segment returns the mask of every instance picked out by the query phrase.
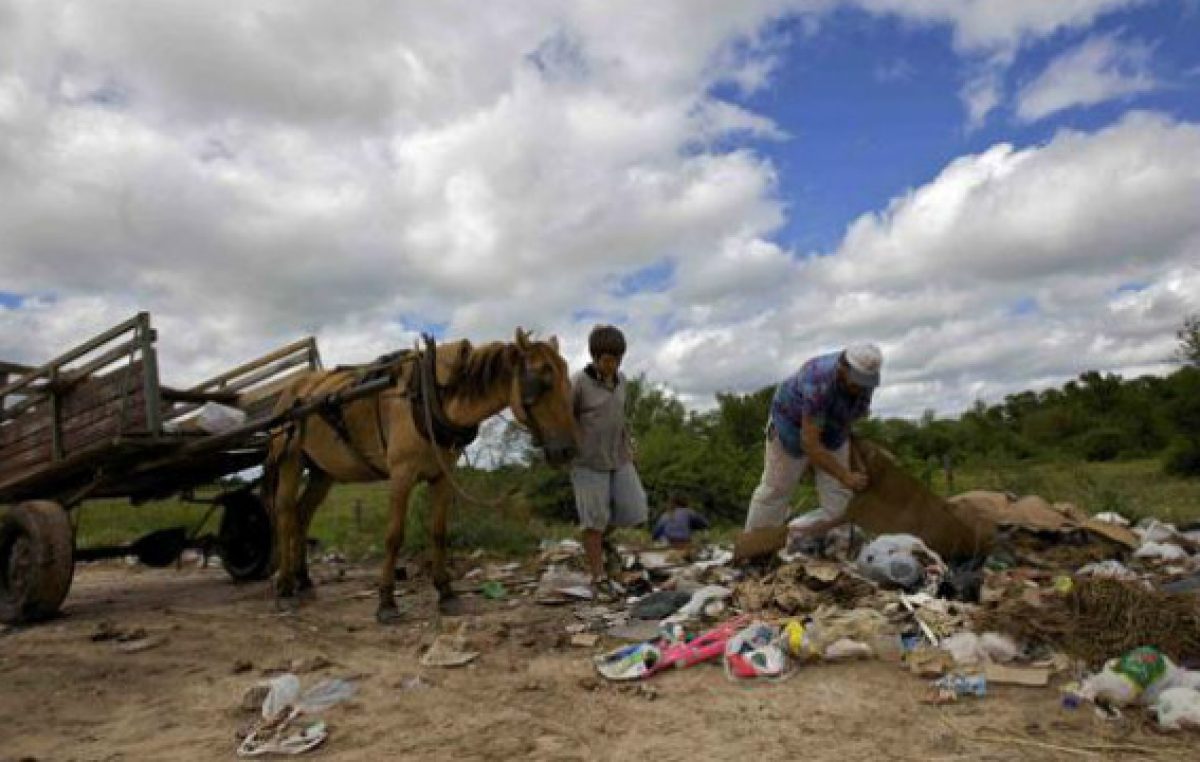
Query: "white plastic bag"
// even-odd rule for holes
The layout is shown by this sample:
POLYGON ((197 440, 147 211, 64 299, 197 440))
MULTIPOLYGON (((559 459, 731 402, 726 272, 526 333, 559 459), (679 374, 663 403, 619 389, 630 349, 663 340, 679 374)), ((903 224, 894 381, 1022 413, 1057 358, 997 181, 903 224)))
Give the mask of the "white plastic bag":
POLYGON ((921 540, 911 535, 898 534, 880 536, 862 548, 855 563, 864 576, 877 582, 892 584, 908 590, 916 588, 924 578, 924 565, 915 555, 919 550, 934 556, 921 540))
POLYGON ((1142 558, 1166 560, 1180 560, 1188 558, 1187 552, 1177 545, 1167 542, 1145 541, 1133 555, 1137 558, 1142 558))
POLYGON ((980 646, 990 661, 994 663, 1006 663, 1016 660, 1021 651, 1014 640, 1006 635, 995 632, 986 632, 980 638, 980 646))
POLYGON ((246 420, 246 413, 239 409, 210 402, 204 404, 200 409, 196 417, 196 423, 202 431, 214 434, 225 432, 243 424, 246 420))
POLYGON ((1133 530, 1143 543, 1161 543, 1178 537, 1180 533, 1174 524, 1166 523, 1157 519, 1141 520, 1133 530))
POLYGON ((871 646, 860 641, 843 638, 833 643, 826 648, 823 656, 826 661, 842 661, 858 659, 871 659, 875 655, 871 646))
POLYGON ((295 674, 287 673, 259 683, 268 687, 269 691, 262 704, 262 715, 264 719, 270 720, 278 717, 291 708, 295 706, 300 695, 300 680, 295 674))
POLYGON ((962 666, 969 666, 986 663, 988 659, 988 655, 978 635, 972 632, 960 632, 942 640, 939 645, 940 649, 951 654, 956 664, 962 666))
POLYGON ((1085 679, 1080 687, 1079 695, 1083 698, 1093 702, 1123 707, 1131 704, 1138 699, 1141 692, 1139 688, 1132 680, 1116 672, 1110 662, 1103 671, 1085 679))
POLYGON ((1200 728, 1200 691, 1187 687, 1175 687, 1164 691, 1160 694, 1155 706, 1156 715, 1160 726, 1166 729, 1200 728))
POLYGON ((326 679, 307 690, 299 699, 296 705, 298 711, 305 714, 316 714, 325 711, 335 705, 351 698, 355 692, 355 685, 343 679, 326 679))
POLYGON ((713 601, 722 601, 732 595, 732 591, 728 588, 714 585, 709 585, 701 588, 693 592, 691 600, 670 616, 662 620, 662 623, 684 623, 694 619, 698 619, 713 601))

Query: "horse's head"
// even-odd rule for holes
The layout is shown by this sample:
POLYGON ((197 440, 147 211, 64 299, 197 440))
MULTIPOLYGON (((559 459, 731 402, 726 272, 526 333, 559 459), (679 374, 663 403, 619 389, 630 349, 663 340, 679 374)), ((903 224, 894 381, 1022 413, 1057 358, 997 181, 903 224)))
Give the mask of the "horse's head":
POLYGON ((574 458, 578 450, 568 367, 558 350, 557 338, 553 337, 545 341, 533 341, 526 332, 518 327, 513 345, 517 355, 510 394, 510 406, 518 420, 531 431, 535 445, 542 447, 548 461, 553 465, 562 465, 574 458))

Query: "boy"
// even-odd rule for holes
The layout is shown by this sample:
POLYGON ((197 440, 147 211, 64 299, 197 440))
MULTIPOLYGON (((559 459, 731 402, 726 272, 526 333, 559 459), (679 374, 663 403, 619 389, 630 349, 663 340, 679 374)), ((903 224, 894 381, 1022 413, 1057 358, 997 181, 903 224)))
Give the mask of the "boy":
POLYGON ((580 451, 572 466, 571 477, 582 530, 584 550, 597 600, 613 600, 622 592, 620 588, 605 572, 605 553, 609 554, 610 574, 619 571, 620 560, 605 537, 611 526, 637 526, 647 520, 646 496, 632 458, 632 449, 625 414, 627 381, 619 368, 626 350, 625 338, 620 330, 611 325, 597 325, 591 331, 588 342, 592 363, 572 377, 574 412, 579 431, 580 451))

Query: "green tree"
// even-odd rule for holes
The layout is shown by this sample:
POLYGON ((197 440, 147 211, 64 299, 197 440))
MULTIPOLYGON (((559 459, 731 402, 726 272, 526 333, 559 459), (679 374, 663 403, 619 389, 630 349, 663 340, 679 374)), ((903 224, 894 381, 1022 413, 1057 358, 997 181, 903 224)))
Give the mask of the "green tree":
POLYGON ((1179 346, 1176 353, 1176 358, 1181 362, 1194 366, 1200 366, 1200 314, 1195 314, 1185 317, 1183 324, 1177 332, 1177 337, 1179 341, 1179 346))

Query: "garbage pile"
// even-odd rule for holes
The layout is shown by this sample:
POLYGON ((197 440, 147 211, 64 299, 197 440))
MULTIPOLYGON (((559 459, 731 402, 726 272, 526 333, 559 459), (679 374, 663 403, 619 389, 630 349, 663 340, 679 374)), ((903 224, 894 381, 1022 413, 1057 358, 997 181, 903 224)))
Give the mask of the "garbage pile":
POLYGON ((1188 668, 1200 666, 1200 532, 1149 519, 1132 524, 1117 514, 1090 515, 1069 503, 1052 503, 1040 497, 974 492, 943 501, 883 462, 871 474, 872 484, 885 484, 901 514, 884 515, 877 495, 859 496, 850 508, 858 529, 845 528, 823 543, 787 548, 786 532, 762 531, 733 550, 708 547, 691 556, 674 550, 623 550, 619 581, 625 599, 606 605, 592 600, 578 544, 567 541, 545 545, 536 597, 544 605, 575 605, 572 644, 595 646, 594 667, 603 678, 618 682, 650 680, 668 671, 713 663, 732 681, 781 680, 810 665, 868 658, 893 662, 923 682, 919 700, 934 705, 985 698, 992 685, 1012 685, 1061 690, 1063 707, 1093 706, 1105 717, 1119 716, 1122 707, 1143 707, 1166 729, 1200 728, 1200 672, 1188 668))

